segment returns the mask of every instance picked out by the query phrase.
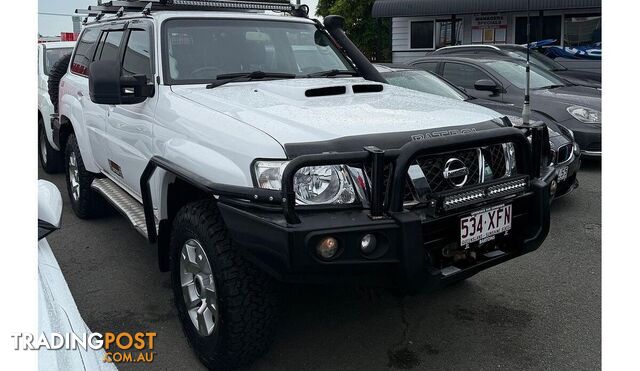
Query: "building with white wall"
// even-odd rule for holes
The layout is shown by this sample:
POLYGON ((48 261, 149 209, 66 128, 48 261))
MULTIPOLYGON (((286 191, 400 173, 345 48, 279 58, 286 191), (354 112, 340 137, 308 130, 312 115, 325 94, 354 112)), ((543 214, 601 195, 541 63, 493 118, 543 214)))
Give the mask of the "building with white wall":
MULTIPOLYGON (((527 0, 376 0, 372 10, 373 18, 392 18, 392 54, 394 63, 402 63, 425 55, 442 46, 462 44, 526 44, 527 0)), ((555 45, 566 47, 585 46, 601 42, 601 0, 530 0, 531 41, 553 39, 555 45)))

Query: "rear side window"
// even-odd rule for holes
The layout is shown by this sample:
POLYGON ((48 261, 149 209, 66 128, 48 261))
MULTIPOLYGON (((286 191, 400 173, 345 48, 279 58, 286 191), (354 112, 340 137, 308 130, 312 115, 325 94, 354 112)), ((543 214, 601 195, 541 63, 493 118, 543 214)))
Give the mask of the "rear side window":
POLYGON ((84 76, 88 76, 88 69, 93 56, 94 45, 98 39, 101 30, 93 28, 94 29, 87 29, 82 35, 76 46, 76 50, 71 65, 71 72, 84 76))
POLYGON ((427 71, 434 73, 436 73, 438 62, 422 62, 420 63, 416 63, 414 66, 427 71))
POLYGON ((455 85, 467 89, 474 89, 475 82, 482 79, 491 79, 486 73, 475 67, 463 64, 448 62, 444 64, 443 77, 455 85))
POLYGON ((118 60, 120 44, 124 33, 123 31, 111 31, 102 35, 101 41, 96 52, 94 60, 111 60, 116 61, 118 60))
POLYGON ((151 79, 152 70, 151 67, 151 58, 150 35, 148 31, 142 30, 132 30, 129 37, 125 51, 123 63, 122 75, 125 76, 140 75, 144 75, 151 79))

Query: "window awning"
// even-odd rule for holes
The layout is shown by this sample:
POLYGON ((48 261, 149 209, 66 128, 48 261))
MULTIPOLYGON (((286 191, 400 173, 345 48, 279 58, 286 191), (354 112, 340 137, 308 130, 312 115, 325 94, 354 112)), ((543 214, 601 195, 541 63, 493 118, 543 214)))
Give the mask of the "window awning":
MULTIPOLYGON (((503 12, 519 12, 527 10, 527 0, 376 0, 372 9, 372 16, 376 18, 381 17, 426 16, 435 16, 503 12)), ((601 0, 530 0, 530 11, 572 9, 601 8, 601 0)))

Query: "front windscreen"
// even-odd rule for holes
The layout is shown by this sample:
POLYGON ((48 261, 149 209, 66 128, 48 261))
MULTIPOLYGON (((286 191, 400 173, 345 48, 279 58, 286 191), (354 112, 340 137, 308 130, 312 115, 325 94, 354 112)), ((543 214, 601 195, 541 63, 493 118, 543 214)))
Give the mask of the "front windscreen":
POLYGON ((389 84, 409 89, 437 95, 459 100, 465 100, 466 97, 442 80, 428 72, 417 70, 403 70, 399 71, 387 72, 381 74, 389 84))
POLYGON ((259 71, 267 73, 283 73, 303 77, 312 73, 334 70, 354 72, 354 69, 323 32, 319 31, 314 24, 286 21, 276 21, 237 19, 178 19, 168 21, 164 24, 163 31, 164 44, 163 61, 168 82, 175 84, 207 83, 216 80, 218 75, 259 71))
POLYGON ((56 48, 54 49, 46 49, 45 53, 44 64, 44 71, 46 75, 49 75, 54 64, 64 56, 73 52, 73 48, 56 48))
MULTIPOLYGON (((521 89, 525 89, 526 79, 526 69, 525 64, 503 60, 497 60, 495 61, 486 62, 487 66, 510 82, 512 84, 521 89)), ((556 86, 563 86, 565 85, 562 80, 555 75, 549 72, 543 70, 534 65, 535 66, 531 66, 530 75, 530 89, 539 89, 556 86)))

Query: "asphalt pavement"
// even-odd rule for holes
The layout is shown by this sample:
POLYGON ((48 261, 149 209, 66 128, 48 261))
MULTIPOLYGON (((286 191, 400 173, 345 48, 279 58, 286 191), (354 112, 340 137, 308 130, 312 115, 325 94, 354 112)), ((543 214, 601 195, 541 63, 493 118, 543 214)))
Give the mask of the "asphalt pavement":
MULTIPOLYGON (((584 164, 579 176, 580 186, 574 193, 555 202, 553 206, 551 231, 545 243, 537 251, 489 269, 461 283, 434 293, 399 298, 384 290, 307 286, 285 287, 283 308, 276 337, 269 353, 251 366, 253 370, 294 370, 475 369, 600 369, 601 363, 601 174, 599 161, 584 164)), ((97 220, 80 220, 71 212, 63 174, 47 175, 39 168, 39 177, 54 182, 62 192, 64 203, 62 229, 50 235, 48 239, 83 317, 91 329, 98 332, 157 331, 154 363, 150 364, 156 369, 187 370, 204 369, 187 343, 174 307, 169 275, 158 270, 155 248, 144 240, 118 212, 97 220)), ((120 364, 121 369, 146 368, 150 365, 120 364)))

